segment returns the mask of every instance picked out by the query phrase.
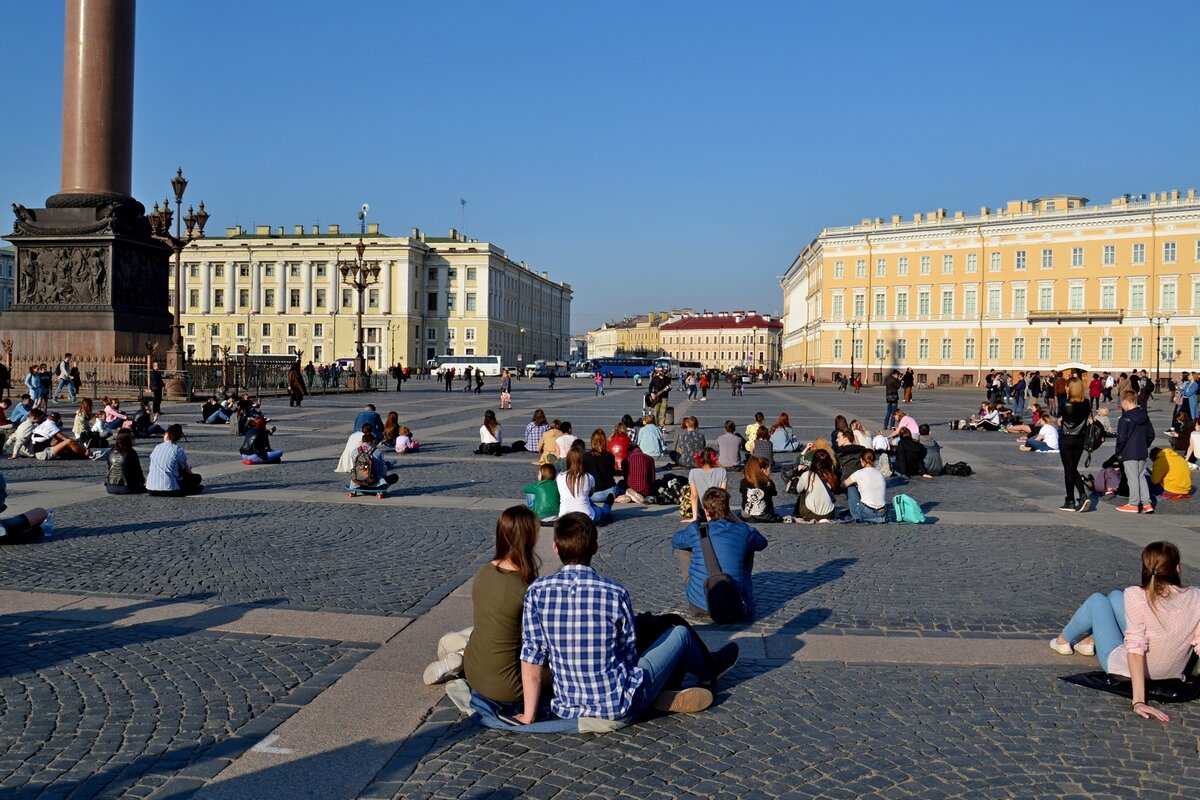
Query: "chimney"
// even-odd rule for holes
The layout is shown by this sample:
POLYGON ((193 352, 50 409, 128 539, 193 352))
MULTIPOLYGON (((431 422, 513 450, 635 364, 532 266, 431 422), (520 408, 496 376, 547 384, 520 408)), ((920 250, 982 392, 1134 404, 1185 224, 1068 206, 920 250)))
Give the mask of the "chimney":
POLYGON ((284 228, 283 226, 279 226, 277 230, 277 236, 281 237, 284 236, 284 228))
POLYGON ((242 229, 240 225, 236 225, 238 226, 226 227, 226 237, 231 237, 238 236, 242 234, 242 229))
POLYGON ((379 223, 368 223, 366 231, 368 235, 379 235, 379 223))
POLYGON ((420 233, 419 228, 413 227, 410 234, 410 238, 415 239, 420 239, 420 233))
POLYGON ((304 225, 295 225, 294 228, 294 235, 298 236, 302 236, 304 233, 304 225))
POLYGON ((452 240, 457 241, 458 237, 458 231, 454 228, 449 228, 449 238, 452 240))
POLYGON ((319 226, 317 225, 313 225, 310 231, 312 235, 319 235, 320 231, 319 230, 319 226))
POLYGON ((990 214, 990 208, 985 206, 980 208, 980 217, 988 217, 990 214))
POLYGON ((255 236, 270 236, 270 225, 255 225, 255 236))
POLYGON ((333 235, 340 235, 340 225, 330 224, 332 225, 328 225, 328 234, 333 235))

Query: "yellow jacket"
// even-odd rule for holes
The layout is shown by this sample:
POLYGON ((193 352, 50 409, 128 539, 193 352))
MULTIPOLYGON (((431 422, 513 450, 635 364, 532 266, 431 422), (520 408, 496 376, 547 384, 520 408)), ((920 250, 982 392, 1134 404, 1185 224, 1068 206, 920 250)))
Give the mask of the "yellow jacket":
POLYGON ((1164 492, 1185 495, 1190 493, 1192 489, 1191 474, 1187 463, 1178 452, 1170 448, 1163 448, 1153 462, 1150 477, 1150 484, 1161 485, 1164 492))

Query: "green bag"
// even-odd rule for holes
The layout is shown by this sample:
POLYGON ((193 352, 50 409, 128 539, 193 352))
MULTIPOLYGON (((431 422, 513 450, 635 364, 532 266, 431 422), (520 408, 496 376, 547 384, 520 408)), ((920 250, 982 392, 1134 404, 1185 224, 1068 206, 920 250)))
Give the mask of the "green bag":
POLYGON ((912 498, 906 494, 898 494, 893 499, 892 503, 895 521, 901 523, 907 523, 920 524, 926 522, 926 518, 919 504, 912 498))

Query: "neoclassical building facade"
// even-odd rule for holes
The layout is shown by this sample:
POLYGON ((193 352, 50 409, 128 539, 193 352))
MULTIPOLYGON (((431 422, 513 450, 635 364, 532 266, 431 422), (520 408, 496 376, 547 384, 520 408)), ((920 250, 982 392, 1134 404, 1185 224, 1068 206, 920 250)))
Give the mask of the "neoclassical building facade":
POLYGON ((751 311, 702 311, 697 313, 689 313, 660 326, 659 333, 664 352, 680 361, 700 362, 704 368, 726 370, 743 367, 752 372, 776 372, 779 368, 779 346, 784 324, 776 317, 751 311))
POLYGON ((1079 196, 1062 195, 1009 202, 1003 209, 982 208, 977 216, 938 210, 906 219, 864 219, 859 225, 823 229, 796 257, 781 280, 784 308, 783 369, 829 374, 853 368, 874 383, 893 366, 912 367, 921 382, 948 384, 973 383, 991 368, 1044 370, 1073 361, 1095 370, 1161 369, 1162 373, 1200 368, 1200 198, 1191 190, 1119 197, 1098 206, 1079 196))
MULTIPOLYGON (((364 355, 375 370, 398 363, 417 367, 440 355, 500 355, 507 366, 540 358, 564 358, 569 346, 571 287, 510 258, 495 244, 468 239, 452 228, 448 237, 431 237, 414 228, 409 236, 386 236, 372 223, 362 235, 365 261, 379 263, 378 279, 362 292, 364 355)), ((183 322, 185 348, 197 358, 218 357, 223 346, 233 353, 272 354, 300 353, 320 364, 355 356, 359 293, 343 281, 338 263, 353 261, 360 231, 342 232, 336 224, 325 228, 297 226, 290 231, 258 225, 252 233, 237 226, 226 229, 226 236, 198 239, 183 251, 183 322)))

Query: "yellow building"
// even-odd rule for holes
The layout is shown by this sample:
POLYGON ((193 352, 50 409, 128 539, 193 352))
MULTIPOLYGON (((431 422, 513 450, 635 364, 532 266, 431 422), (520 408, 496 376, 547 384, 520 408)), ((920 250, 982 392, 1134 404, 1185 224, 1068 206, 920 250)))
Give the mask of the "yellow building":
POLYGON ((602 324, 599 328, 588 332, 588 346, 587 350, 589 358, 611 357, 618 355, 658 355, 663 352, 660 341, 659 326, 678 312, 651 312, 635 317, 629 317, 619 321, 602 324))
POLYGON ((660 335, 664 351, 679 361, 699 362, 705 369, 729 370, 739 366, 753 372, 765 371, 773 373, 779 369, 779 345, 784 324, 777 318, 752 311, 731 311, 690 313, 660 326, 660 335))
POLYGON ((976 217, 939 210, 910 218, 866 219, 856 226, 825 229, 799 253, 781 281, 784 302, 783 369, 828 375, 852 367, 875 383, 893 366, 913 368, 919 382, 973 383, 990 368, 1048 370, 1070 361, 1101 371, 1162 368, 1162 372, 1200 369, 1200 199, 1193 190, 1119 197, 1104 205, 1091 205, 1084 197, 1061 195, 1008 203, 1004 209, 982 208, 976 217))
MULTIPOLYGON (((568 349, 572 288, 511 259, 495 244, 471 240, 451 229, 448 237, 427 237, 415 228, 408 237, 385 236, 371 223, 363 235, 365 260, 380 264, 379 279, 362 293, 364 356, 375 370, 397 363, 418 367, 439 355, 500 355, 507 366, 540 358, 563 359, 568 349)), ((207 237, 190 244, 183 253, 184 348, 198 358, 218 357, 222 346, 235 353, 270 354, 302 353, 304 358, 321 364, 356 355, 358 292, 343 282, 338 262, 354 260, 359 231, 342 233, 336 224, 324 229, 296 226, 291 232, 258 225, 253 233, 238 227, 227 228, 225 237, 207 237)))

